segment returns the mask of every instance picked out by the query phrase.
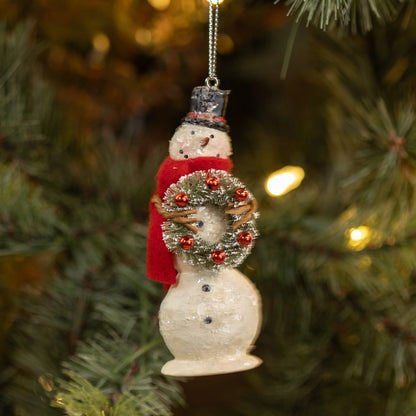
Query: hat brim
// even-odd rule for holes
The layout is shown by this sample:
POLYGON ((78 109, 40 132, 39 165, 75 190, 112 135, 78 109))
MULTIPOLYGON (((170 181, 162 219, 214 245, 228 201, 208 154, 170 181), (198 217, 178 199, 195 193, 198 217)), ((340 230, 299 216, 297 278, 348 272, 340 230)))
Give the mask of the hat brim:
POLYGON ((199 125, 207 127, 216 129, 221 131, 228 132, 229 131, 229 127, 224 118, 220 117, 209 117, 205 114, 189 113, 182 119, 182 123, 186 123, 195 125, 199 125))

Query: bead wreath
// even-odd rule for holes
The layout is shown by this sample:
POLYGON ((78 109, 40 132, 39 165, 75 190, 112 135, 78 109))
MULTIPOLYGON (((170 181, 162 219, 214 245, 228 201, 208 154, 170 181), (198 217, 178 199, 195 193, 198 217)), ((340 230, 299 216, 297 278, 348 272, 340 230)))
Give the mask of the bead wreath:
POLYGON ((209 270, 218 271, 225 268, 234 268, 241 264, 251 251, 254 241, 258 234, 255 224, 255 219, 259 215, 256 211, 257 204, 253 196, 240 180, 222 170, 211 169, 206 171, 199 171, 183 176, 166 190, 162 205, 166 220, 162 226, 164 241, 169 250, 177 255, 181 255, 185 262, 193 266, 200 266, 209 270), (227 226, 222 237, 218 242, 210 244, 198 235, 198 227, 190 224, 199 223, 193 216, 199 206, 216 206, 224 211, 227 226), (176 220, 182 211, 184 213, 180 221, 176 220))

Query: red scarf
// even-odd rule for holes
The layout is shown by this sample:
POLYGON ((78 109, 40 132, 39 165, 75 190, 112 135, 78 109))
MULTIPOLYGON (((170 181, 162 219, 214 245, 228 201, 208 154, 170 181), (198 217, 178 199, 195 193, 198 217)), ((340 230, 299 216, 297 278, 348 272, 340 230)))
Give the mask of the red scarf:
MULTIPOLYGON (((150 213, 150 219, 148 231, 147 246, 147 274, 148 278, 161 282, 167 285, 176 284, 176 272, 174 266, 174 256, 167 248, 162 237, 162 225, 165 220, 157 211, 153 203, 150 203, 149 209, 150 213)), ((167 157, 161 166, 157 175, 157 188, 155 194, 163 199, 166 190, 172 183, 176 183, 182 176, 201 170, 215 169, 222 170, 230 173, 232 166, 231 159, 226 159, 215 157, 199 157, 194 159, 182 160, 177 160, 167 157)))

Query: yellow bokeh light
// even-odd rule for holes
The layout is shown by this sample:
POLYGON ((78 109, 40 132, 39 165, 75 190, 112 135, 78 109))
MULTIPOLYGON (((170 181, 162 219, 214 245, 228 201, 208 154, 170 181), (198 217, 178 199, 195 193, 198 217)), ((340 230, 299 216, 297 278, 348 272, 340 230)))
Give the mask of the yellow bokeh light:
POLYGON ((304 178, 305 174, 304 170, 300 167, 294 166, 287 166, 274 172, 269 176, 266 182, 266 191, 272 196, 281 196, 293 190, 299 186, 304 178))
POLYGON ((45 391, 49 392, 53 391, 53 390, 55 387, 54 383, 52 379, 52 375, 51 374, 47 374, 43 376, 39 376, 38 381, 41 385, 45 391))
POLYGON ((368 256, 362 256, 362 257, 358 259, 358 264, 360 268, 365 270, 369 268, 372 264, 372 261, 370 257, 368 256))
POLYGON ((350 236, 351 240, 356 241, 362 240, 364 236, 365 232, 364 234, 363 231, 359 229, 354 229, 350 232, 350 236))
POLYGON ((104 53, 108 52, 108 51, 110 47, 110 41, 107 35, 101 32, 94 34, 92 41, 93 46, 95 50, 99 52, 104 53))
POLYGON ((363 249, 367 246, 370 241, 371 237, 371 231, 369 227, 364 225, 356 228, 352 228, 347 231, 348 242, 348 246, 353 249, 359 251, 363 249))
POLYGON ((165 10, 170 6, 171 0, 147 0, 150 5, 154 8, 161 11, 164 10, 165 10))
POLYGON ((139 44, 145 46, 147 46, 151 44, 153 36, 151 31, 147 29, 141 28, 140 28, 136 30, 135 35, 135 41, 139 44))
POLYGON ((218 37, 218 52, 222 54, 228 54, 232 52, 234 48, 234 42, 232 38, 229 35, 225 34, 219 34, 218 37))
POLYGON ((208 3, 212 3, 214 5, 223 3, 224 0, 207 0, 208 3))

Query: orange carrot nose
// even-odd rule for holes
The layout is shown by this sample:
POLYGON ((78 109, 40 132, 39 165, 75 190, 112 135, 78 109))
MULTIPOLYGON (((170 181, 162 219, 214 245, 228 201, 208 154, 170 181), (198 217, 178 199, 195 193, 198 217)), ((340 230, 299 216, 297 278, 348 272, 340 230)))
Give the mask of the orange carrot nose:
POLYGON ((201 140, 201 147, 203 147, 207 146, 208 142, 209 144, 210 139, 209 137, 205 137, 205 138, 201 140))

